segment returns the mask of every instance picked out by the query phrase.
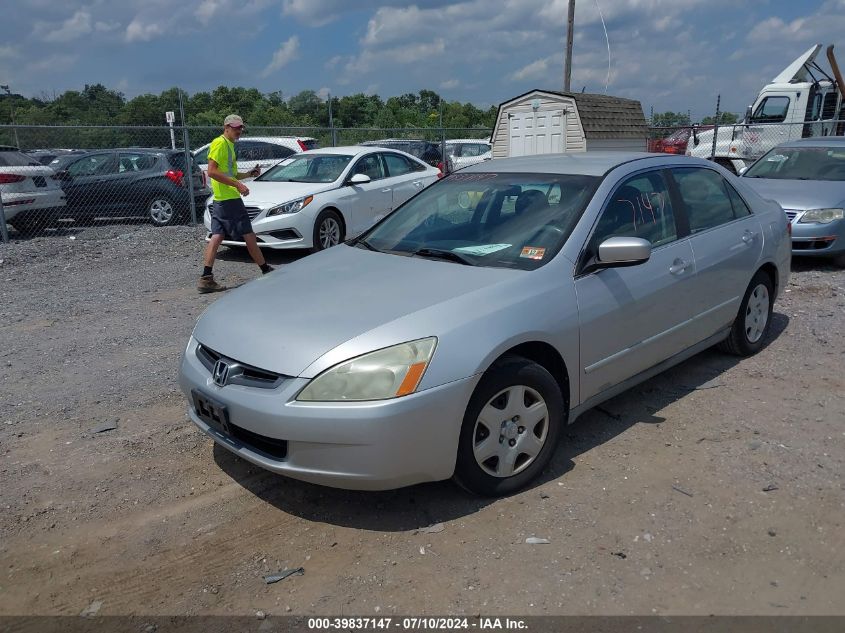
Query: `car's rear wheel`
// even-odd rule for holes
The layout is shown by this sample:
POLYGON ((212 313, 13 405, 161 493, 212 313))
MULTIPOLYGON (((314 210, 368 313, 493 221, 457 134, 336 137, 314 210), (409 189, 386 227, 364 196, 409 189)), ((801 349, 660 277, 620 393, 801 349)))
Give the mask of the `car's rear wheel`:
POLYGON ((19 233, 25 236, 30 236, 39 232, 51 225, 50 219, 43 217, 41 218, 29 216, 25 217, 18 217, 10 219, 9 222, 19 233))
POLYGON ((561 428, 565 423, 567 414, 562 393, 556 381, 544 367, 527 359, 516 356, 510 356, 499 361, 485 373, 472 396, 466 410, 460 435, 454 479, 463 487, 474 493, 486 496, 497 496, 511 493, 525 486, 543 470, 553 455, 561 428))
POLYGON ((771 277, 765 271, 758 271, 752 279, 743 298, 740 308, 729 335, 720 345, 722 350, 738 356, 749 356, 755 354, 762 348, 770 330, 773 307, 773 283, 771 277))
POLYGON ((339 244, 344 238, 344 232, 342 220, 339 214, 335 210, 327 209, 320 213, 314 225, 313 242, 313 251, 323 250, 339 244))
POLYGON ((166 226, 174 224, 178 219, 179 215, 173 202, 165 196, 157 195, 150 200, 147 205, 147 216, 154 226, 166 226))

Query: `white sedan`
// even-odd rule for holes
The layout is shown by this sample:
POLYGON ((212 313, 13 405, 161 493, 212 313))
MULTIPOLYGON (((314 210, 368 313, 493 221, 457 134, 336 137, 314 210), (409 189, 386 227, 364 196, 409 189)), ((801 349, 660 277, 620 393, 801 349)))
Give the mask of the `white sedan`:
MULTIPOLYGON (((397 207, 442 176, 439 170, 404 152, 375 147, 352 146, 317 149, 301 153, 275 166, 248 184, 251 193, 244 199, 260 247, 277 249, 298 248, 326 249, 366 230, 397 207)), ((211 229, 210 205, 204 213, 205 227, 211 229)), ((222 244, 233 246, 245 246, 245 242, 225 239, 222 244)))

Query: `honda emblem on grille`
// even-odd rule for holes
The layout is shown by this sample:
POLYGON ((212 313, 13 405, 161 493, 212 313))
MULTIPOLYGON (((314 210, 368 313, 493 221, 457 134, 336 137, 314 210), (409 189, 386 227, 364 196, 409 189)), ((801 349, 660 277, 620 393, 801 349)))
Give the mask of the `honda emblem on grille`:
POLYGON ((230 366, 224 360, 219 360, 215 362, 212 373, 212 379, 215 384, 221 387, 226 385, 229 375, 230 366))

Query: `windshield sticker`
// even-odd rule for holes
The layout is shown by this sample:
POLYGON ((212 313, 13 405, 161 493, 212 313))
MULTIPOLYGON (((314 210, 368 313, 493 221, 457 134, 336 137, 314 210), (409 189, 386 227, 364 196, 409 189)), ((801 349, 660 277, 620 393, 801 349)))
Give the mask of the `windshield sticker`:
POLYGON ((778 154, 774 154, 767 158, 767 162, 782 162, 786 160, 787 160, 787 156, 778 154))
POLYGON ((535 247, 527 246, 522 249, 520 256, 522 258, 526 258, 536 260, 540 260, 544 258, 545 253, 546 249, 543 247, 535 247))
POLYGON ((512 244, 490 244, 486 245, 470 246, 452 249, 453 252, 481 256, 490 254, 510 247, 512 244))

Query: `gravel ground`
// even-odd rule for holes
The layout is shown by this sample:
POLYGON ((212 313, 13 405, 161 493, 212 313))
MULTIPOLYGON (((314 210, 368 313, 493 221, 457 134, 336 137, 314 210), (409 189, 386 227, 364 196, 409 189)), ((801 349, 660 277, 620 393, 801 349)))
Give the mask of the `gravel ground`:
MULTIPOLYGON (((106 225, 53 233, 0 245, 0 614, 79 614, 93 605, 99 614, 392 614, 845 614, 845 545, 843 479, 845 455, 845 272, 818 262, 796 262, 789 288, 776 304, 771 342, 757 357, 740 360, 709 350, 589 412, 567 430, 551 467, 536 485, 507 499, 477 500, 446 481, 382 493, 346 492, 304 484, 265 473, 213 446, 188 420, 176 380, 179 358, 196 319, 216 296, 197 294, 202 228, 106 225), (267 586, 263 575, 301 566, 306 572, 267 586), (526 544, 528 537, 547 539, 547 544, 526 544)), ((243 252, 222 250, 214 273, 228 284, 244 283, 260 273, 243 252)), ((271 263, 282 266, 302 255, 270 254, 271 263)))

